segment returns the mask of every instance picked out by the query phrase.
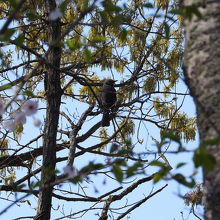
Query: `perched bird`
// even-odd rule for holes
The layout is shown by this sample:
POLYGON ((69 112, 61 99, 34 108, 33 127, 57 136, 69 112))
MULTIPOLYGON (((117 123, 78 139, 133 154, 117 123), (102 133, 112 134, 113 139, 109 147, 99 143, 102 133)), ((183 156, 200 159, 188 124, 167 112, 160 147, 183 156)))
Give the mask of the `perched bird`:
POLYGON ((113 111, 114 109, 115 104, 117 100, 116 93, 116 89, 115 91, 114 85, 116 81, 111 79, 107 79, 104 83, 102 87, 100 97, 103 110, 103 117, 101 123, 102 127, 109 126, 110 126, 110 111, 113 111))

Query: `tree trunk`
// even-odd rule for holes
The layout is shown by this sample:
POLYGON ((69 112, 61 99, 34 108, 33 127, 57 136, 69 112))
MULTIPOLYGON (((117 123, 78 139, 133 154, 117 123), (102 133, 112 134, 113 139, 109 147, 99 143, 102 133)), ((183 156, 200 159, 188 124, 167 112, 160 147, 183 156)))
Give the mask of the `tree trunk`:
MULTIPOLYGON (((186 80, 197 107, 198 123, 200 137, 200 141, 202 142, 208 139, 212 139, 220 136, 220 0, 206 0, 208 1, 201 0, 193 1, 195 0, 185 0, 185 5, 197 4, 202 6, 198 8, 202 14, 202 19, 195 17, 190 21, 185 19, 186 42, 185 57, 185 64, 186 70, 185 74, 186 80)), ((204 171, 204 180, 206 192, 205 199, 205 216, 206 220, 220 220, 220 143, 212 146, 207 146, 208 152, 214 156, 217 163, 215 167, 212 171, 204 171)))
MULTIPOLYGON (((39 196, 37 215, 34 219, 49 220, 50 218, 51 209, 52 203, 52 195, 53 187, 51 183, 53 183, 55 179, 56 152, 56 140, 58 124, 60 104, 61 104, 61 98, 62 92, 60 82, 60 76, 59 72, 52 67, 59 67, 60 63, 61 53, 61 48, 54 43, 60 38, 61 32, 61 28, 59 19, 55 21, 50 21, 48 25, 48 39, 49 47, 47 55, 47 60, 51 65, 46 67, 47 71, 45 74, 45 88, 47 103, 47 109, 45 125, 44 131, 43 146, 43 162, 41 180, 41 190, 39 196)), ((54 10, 56 6, 55 0, 46 0, 46 9, 48 13, 54 10)))

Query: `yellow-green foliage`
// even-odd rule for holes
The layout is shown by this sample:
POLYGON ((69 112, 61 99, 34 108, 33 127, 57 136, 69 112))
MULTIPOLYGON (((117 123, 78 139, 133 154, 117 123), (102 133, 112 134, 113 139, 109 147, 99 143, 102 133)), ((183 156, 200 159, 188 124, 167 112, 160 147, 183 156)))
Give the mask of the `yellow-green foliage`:
POLYGON ((65 13, 62 19, 62 22, 68 23, 69 22, 73 22, 76 18, 77 14, 76 10, 75 10, 71 7, 69 7, 65 12, 65 13))
POLYGON ((168 53, 168 57, 167 61, 169 66, 170 67, 175 70, 176 69, 179 67, 180 61, 181 56, 182 58, 182 53, 178 48, 174 48, 174 49, 169 51, 168 53))
POLYGON ((176 71, 172 71, 172 70, 168 72, 168 80, 169 84, 165 86, 164 87, 164 93, 165 91, 164 96, 166 97, 168 96, 166 92, 170 92, 172 88, 176 85, 178 78, 178 73, 176 71))
POLYGON ((102 127, 102 129, 101 127, 99 131, 99 135, 100 137, 102 142, 106 141, 108 138, 108 134, 106 129, 102 127))
POLYGON ((71 86, 72 85, 68 86, 65 90, 65 93, 69 94, 73 94, 73 90, 71 86))
POLYGON ((28 26, 28 28, 24 31, 26 32, 25 37, 25 42, 26 46, 30 47, 31 48, 37 48, 41 47, 39 45, 39 40, 44 41, 46 41, 47 37, 47 33, 44 29, 38 28, 36 27, 38 26, 33 25, 32 26, 28 26))
POLYGON ((9 6, 8 2, 2 2, 1 0, 0 5, 0 15, 1 17, 5 17, 6 14, 9 8, 9 6))
POLYGON ((112 53, 113 48, 112 45, 107 45, 103 47, 98 50, 95 50, 93 53, 93 54, 96 58, 100 58, 101 60, 100 62, 101 70, 104 70, 112 68, 112 56, 113 58, 112 53))
POLYGON ((146 92, 151 92, 155 91, 157 82, 156 78, 153 76, 149 76, 144 83, 143 88, 146 92))
POLYGON ((11 64, 13 60, 12 59, 12 51, 10 49, 6 52, 5 53, 3 59, 3 64, 6 66, 10 66, 10 64, 11 64))
POLYGON ((159 116, 164 118, 168 118, 172 117, 172 115, 176 108, 175 105, 169 105, 165 102, 161 101, 159 97, 156 97, 154 101, 154 104, 153 105, 156 112, 159 116))
POLYGON ((113 63, 113 65, 117 72, 122 73, 124 72, 124 66, 125 66, 123 62, 121 61, 123 60, 114 60, 113 63))
POLYGON ((131 100, 133 96, 137 91, 137 85, 134 83, 130 84, 131 85, 121 87, 120 90, 117 91, 117 99, 119 103, 122 103, 126 101, 127 100, 131 100))
POLYGON ((128 120, 126 119, 124 120, 119 123, 119 127, 121 127, 123 124, 123 127, 121 131, 120 133, 119 131, 119 135, 120 135, 122 139, 127 138, 132 135, 134 134, 135 130, 135 125, 133 121, 132 120, 128 120), (124 126, 125 120, 127 120, 126 124, 124 126))
POLYGON ((157 7, 161 7, 162 9, 166 9, 168 6, 169 0, 154 0, 156 3, 157 7))
POLYGON ((171 129, 176 131, 187 141, 193 140, 195 139, 196 131, 196 118, 188 118, 186 114, 185 113, 183 114, 178 113, 173 119, 172 117, 171 124, 171 129))
POLYGON ((14 170, 12 168, 9 172, 9 175, 5 176, 7 177, 4 177, 5 184, 8 185, 12 185, 14 182, 16 178, 16 175, 14 170))
POLYGON ((0 156, 3 156, 8 155, 8 150, 7 152, 8 146, 8 139, 1 139, 0 142, 0 148, 1 148, 0 152, 0 156))
POLYGON ((17 124, 17 125, 14 131, 14 135, 17 140, 19 140, 20 139, 23 132, 24 128, 22 123, 21 123, 17 124))
POLYGON ((127 39, 129 35, 130 31, 125 29, 119 29, 118 39, 117 42, 117 46, 122 47, 126 46, 127 44, 127 39))
POLYGON ((133 25, 137 27, 138 28, 133 28, 132 30, 128 32, 128 44, 130 48, 131 57, 134 61, 138 62, 143 54, 144 50, 145 50, 146 38, 146 32, 142 30, 146 29, 149 24, 147 22, 145 23, 141 23, 138 21, 133 21, 133 25))
MULTIPOLYGON (((155 45, 153 49, 154 51, 154 55, 155 53, 156 58, 159 58, 162 54, 167 52, 169 45, 169 40, 158 35, 153 41, 154 45, 155 45)), ((158 30, 160 27, 159 25, 158 30)))
POLYGON ((106 29, 101 26, 97 26, 99 27, 91 27, 89 31, 89 34, 88 39, 92 39, 96 37, 96 36, 100 36, 105 34, 104 30, 106 29))
POLYGON ((155 100, 154 104, 154 108, 157 114, 161 117, 165 119, 167 119, 167 121, 164 125, 165 128, 171 129, 177 131, 184 139, 186 141, 194 140, 195 139, 196 131, 196 119, 194 118, 188 118, 186 114, 178 112, 175 105, 169 104, 165 102, 162 102, 158 96, 155 100), (169 124, 169 127, 166 126, 169 124))
MULTIPOLYGON (((84 100, 90 103, 95 103, 99 97, 101 88, 98 86, 85 86, 81 87, 79 91, 80 95, 84 97, 84 98, 81 99, 84 100)), ((94 76, 90 79, 96 83, 100 82, 100 80, 98 76, 94 76)), ((90 83, 89 81, 88 84, 90 83)))

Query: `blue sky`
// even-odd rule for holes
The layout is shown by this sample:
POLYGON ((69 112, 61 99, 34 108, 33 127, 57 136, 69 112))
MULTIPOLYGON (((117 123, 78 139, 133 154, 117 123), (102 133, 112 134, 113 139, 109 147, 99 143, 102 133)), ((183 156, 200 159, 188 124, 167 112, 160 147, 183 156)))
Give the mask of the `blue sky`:
MULTIPOLYGON (((178 194, 183 195, 191 189, 178 185, 175 181, 169 180, 166 181, 161 181, 154 185, 150 182, 145 183, 137 188, 132 194, 128 196, 128 201, 124 199, 112 205, 116 208, 120 207, 128 203, 131 204, 136 202, 168 183, 168 186, 161 192, 151 198, 141 206, 135 210, 127 217, 123 218, 133 220, 140 219, 171 220, 183 220, 182 215, 184 216, 184 220, 193 220, 196 218, 190 212, 190 207, 185 206, 183 199, 178 196, 178 194)), ((19 203, 13 207, 0 218, 8 220, 23 216, 34 216, 36 211, 37 198, 29 197, 30 205, 26 202, 19 203)), ((93 176, 90 180, 95 182, 84 186, 87 192, 95 197, 97 197, 121 185, 116 182, 109 180, 103 185, 104 176, 93 176), (95 193, 95 187, 99 192, 95 193)), ((167 154, 166 156, 172 167, 175 167, 178 162, 187 162, 186 166, 179 170, 188 177, 193 172, 194 168, 192 162, 192 153, 182 153, 180 154, 167 154)), ((75 210, 90 207, 91 204, 69 202, 61 203, 55 199, 53 201, 53 206, 55 209, 59 206, 67 215, 71 210, 75 210)), ((33 127, 31 118, 29 118, 24 130, 24 137, 21 141, 25 142, 35 136, 39 131, 38 129, 33 127)), ((184 111, 190 116, 195 116, 195 107, 191 97, 187 96, 182 109, 184 111)), ((82 167, 91 161, 90 155, 86 155, 82 158, 77 158, 74 165, 78 168, 82 167)), ((98 219, 96 213, 101 211, 96 209, 94 212, 90 212, 80 217, 81 220, 88 220, 86 219, 94 220, 98 219)), ((198 144, 198 138, 196 141, 183 144, 189 149, 195 149, 198 144)), ((79 187, 69 184, 63 184, 62 189, 69 189, 69 187, 73 188, 76 193, 79 189, 79 187)), ((59 211, 53 210, 51 219, 55 219, 60 217, 63 215, 59 211)), ((0 199, 2 209, 11 203, 0 199)), ((62 168, 65 164, 64 162, 57 167, 62 173, 62 168)), ((41 111, 35 116, 39 118, 43 121, 41 111)), ((154 134, 152 126, 150 130, 155 138, 159 135, 155 132, 154 134)), ((202 183, 201 173, 198 174, 198 182, 202 183)), ((99 162, 100 156, 96 156, 92 159, 99 162)), ((198 214, 203 212, 201 207, 197 207, 198 214)), ((67 150, 58 155, 61 156, 67 155, 67 150)), ((17 171, 22 174, 25 170, 22 168, 17 171)), ((172 145, 170 150, 176 149, 176 145, 172 145)), ((153 172, 153 168, 149 168, 149 174, 153 172)), ((185 89, 184 83, 180 82, 182 88, 185 89)), ((5 197, 5 193, 1 193, 1 197, 5 197)), ((13 201, 13 196, 8 197, 13 201)), ((144 131, 141 135, 145 136, 144 131)), ((65 108, 71 104, 70 102, 65 108)), ((96 207, 102 207, 103 203, 102 205, 96 207)), ((170 172, 176 172, 175 170, 170 172)), ((19 198, 22 195, 18 195, 19 198)))
MULTIPOLYGON (((152 181, 139 186, 128 198, 128 202, 124 199, 113 205, 116 208, 123 206, 128 203, 131 204, 143 198, 168 183, 168 185, 162 192, 151 198, 145 203, 123 219, 138 220, 146 219, 153 220, 192 220, 196 219, 190 212, 190 208, 184 205, 184 201, 177 194, 183 195, 190 190, 179 185, 174 181, 169 180, 165 181, 161 181, 153 186, 152 181)), ((26 199, 31 203, 24 201, 15 205, 4 214, 0 218, 8 220, 24 216, 34 216, 36 213, 37 198, 30 197, 26 199)), ((111 190, 120 185, 116 182, 109 179, 105 185, 103 185, 104 176, 93 176, 91 180, 95 182, 95 184, 91 183, 87 185, 86 191, 95 197, 97 197, 106 192, 111 190), (95 187, 99 192, 95 194, 95 187)), ((182 153, 178 155, 166 154, 167 158, 172 166, 175 167, 178 162, 187 162, 186 166, 180 169, 181 172, 188 176, 193 172, 194 168, 192 162, 192 154, 188 153, 182 153)), ((59 206, 60 210, 64 210, 65 214, 68 214, 71 210, 75 210, 89 207, 89 204, 83 203, 69 202, 61 203, 55 199, 53 201, 53 208, 55 209, 59 206)), ((25 143, 32 138, 36 136, 39 132, 38 128, 33 127, 32 120, 30 117, 25 125, 24 134, 21 140, 21 143, 25 143)), ((191 98, 187 95, 182 110, 190 116, 195 116, 195 107, 191 98)), ((69 112, 73 114, 76 112, 85 110, 83 105, 77 104, 71 102, 67 102, 62 105, 62 109, 64 110, 68 109, 69 112)), ((143 144, 143 150, 150 149, 154 149, 153 143, 150 140, 147 130, 143 129, 140 135, 149 140, 143 144)), ((78 168, 82 167, 88 163, 91 159, 90 155, 86 154, 83 158, 77 158, 74 165, 78 168)), ((81 220, 98 220, 97 209, 80 217, 81 220)), ((8 192, 7 195, 11 201, 0 200, 0 204, 1 210, 10 204, 14 200, 14 196, 10 195, 10 197, 8 192)), ((158 130, 152 126, 146 128, 150 131, 150 135, 154 137, 159 137, 158 130)), ((184 143, 188 149, 195 149, 198 144, 198 136, 195 142, 184 143)), ((73 188, 76 193, 80 188, 71 184, 63 184, 62 189, 66 189, 73 188)), ((51 219, 61 218, 62 214, 60 211, 52 210, 52 215, 51 219)), ((37 113, 36 117, 41 119, 42 123, 44 119, 43 115, 45 110, 44 108, 37 113)), ((182 81, 178 84, 178 88, 185 92, 186 88, 182 81)), ((23 175, 26 169, 21 168, 17 170, 19 176, 23 175)), ((62 169, 65 165, 64 161, 63 163, 59 164, 57 168, 62 172, 62 169)), ((64 151, 57 156, 67 156, 68 152, 64 151)), ((202 182, 201 171, 198 176, 198 183, 202 182)), ((96 156, 91 160, 100 161, 100 156, 96 156)), ((200 206, 196 210, 198 214, 203 211, 200 206)), ((42 145, 40 140, 37 145, 35 144, 35 148, 42 145)), ((153 172, 153 168, 149 168, 149 175, 153 172)), ((3 191, 0 196, 2 198, 6 196, 3 191)), ((102 77, 111 76, 108 72, 106 75, 102 75, 102 77)), ((45 107, 44 103, 40 103, 40 107, 45 107)), ((87 146, 94 144, 91 142, 87 142, 87 146)), ((176 145, 172 145, 170 149, 175 149, 176 145)), ((61 122, 65 125, 66 121, 61 122)), ((176 172, 174 170, 170 172, 176 172)), ((19 198, 22 195, 18 195, 19 198)))

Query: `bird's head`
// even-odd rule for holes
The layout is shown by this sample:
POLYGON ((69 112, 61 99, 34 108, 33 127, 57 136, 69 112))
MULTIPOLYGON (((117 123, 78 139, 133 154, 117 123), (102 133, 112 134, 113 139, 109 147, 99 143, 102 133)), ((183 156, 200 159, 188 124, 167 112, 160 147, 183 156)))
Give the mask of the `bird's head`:
POLYGON ((110 85, 112 85, 113 86, 117 80, 107 79, 106 78, 105 84, 110 85))

